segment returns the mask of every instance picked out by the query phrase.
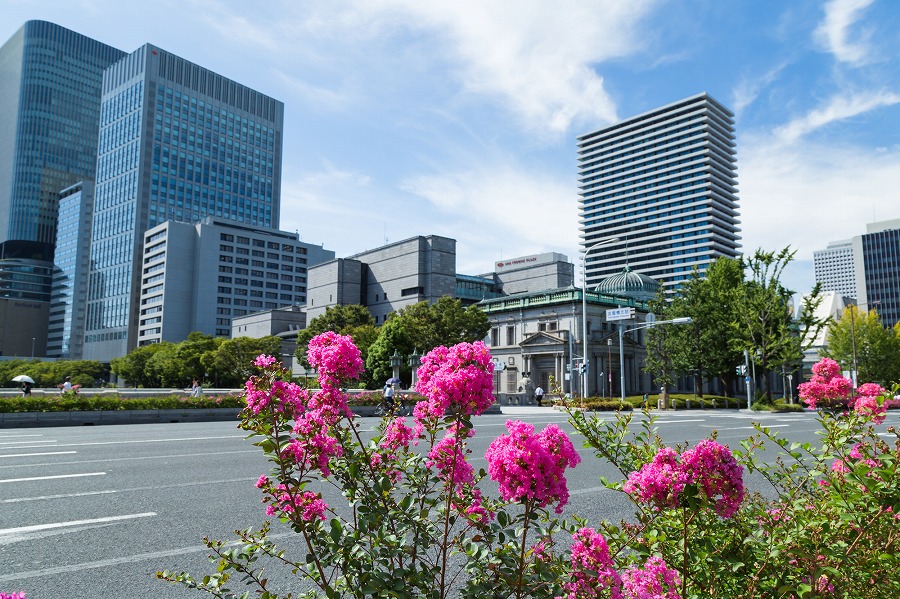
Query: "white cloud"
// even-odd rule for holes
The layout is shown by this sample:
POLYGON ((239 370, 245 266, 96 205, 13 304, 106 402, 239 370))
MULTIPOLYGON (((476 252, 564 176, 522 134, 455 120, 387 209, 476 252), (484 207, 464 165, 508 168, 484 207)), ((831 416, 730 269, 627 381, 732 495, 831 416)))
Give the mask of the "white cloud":
POLYGON ((804 116, 776 129, 775 133, 783 142, 790 143, 807 134, 831 123, 856 116, 875 109, 900 103, 900 94, 886 91, 878 91, 866 93, 833 97, 827 104, 810 112, 804 116))
POLYGON ((450 236, 458 240, 458 271, 473 274, 490 270, 492 262, 498 259, 550 251, 565 253, 571 261, 577 258, 578 244, 577 194, 573 182, 557 178, 526 167, 502 164, 484 164, 479 168, 442 175, 430 175, 411 178, 404 183, 405 190, 428 201, 436 210, 439 221, 449 224, 450 236))
POLYGON ((852 39, 852 27, 861 17, 863 11, 875 0, 830 0, 825 7, 825 15, 823 20, 814 32, 814 39, 829 52, 833 54, 838 61, 858 65, 867 62, 869 58, 868 34, 864 32, 858 34, 856 39, 852 39))
POLYGON ((740 119, 744 109, 755 101, 763 89, 767 88, 776 80, 786 67, 788 63, 784 62, 770 69, 761 76, 751 77, 748 76, 742 77, 732 91, 732 107, 737 119, 740 119))
POLYGON ((565 10, 551 3, 529 2, 508 3, 447 0, 423 3, 416 0, 388 0, 379 6, 406 11, 411 18, 407 26, 415 28, 425 27, 449 41, 448 56, 456 62, 455 72, 467 92, 492 96, 505 103, 533 130, 563 133, 574 123, 608 122, 616 119, 615 104, 606 91, 603 80, 591 66, 596 63, 632 54, 640 50, 642 44, 638 25, 653 3, 648 1, 622 3, 617 1, 566 4, 565 10))
MULTIPOLYGON (((864 233, 866 223, 900 217, 893 193, 900 176, 900 145, 883 152, 866 148, 809 143, 783 144, 768 138, 757 137, 740 140, 739 174, 744 253, 751 253, 757 248, 776 250, 788 245, 798 250, 797 259, 800 263, 811 260, 814 251, 825 248, 829 241, 845 239, 864 233)), ((811 277, 802 285, 792 284, 799 292, 810 288, 813 282, 811 277)))

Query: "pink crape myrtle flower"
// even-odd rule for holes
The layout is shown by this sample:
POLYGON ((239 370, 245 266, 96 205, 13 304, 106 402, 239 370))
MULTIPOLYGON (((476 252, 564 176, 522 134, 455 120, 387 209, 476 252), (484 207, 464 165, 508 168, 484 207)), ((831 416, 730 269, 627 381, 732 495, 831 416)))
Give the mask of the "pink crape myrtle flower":
POLYGON ((277 485, 278 492, 274 498, 274 504, 267 505, 267 515, 271 516, 276 515, 279 509, 285 514, 298 513, 302 520, 309 522, 315 520, 325 520, 325 512, 328 507, 319 494, 307 491, 295 494, 292 499, 285 485, 277 485))
POLYGON ((307 354, 307 359, 311 365, 319 370, 319 380, 322 385, 329 384, 338 388, 343 381, 356 379, 364 372, 364 367, 359 349, 355 345, 350 336, 339 335, 331 331, 327 331, 311 339, 309 343, 307 354))
POLYGON ((623 486, 623 490, 644 503, 652 504, 659 508, 679 506, 679 496, 689 479, 679 463, 677 453, 673 448, 663 447, 657 453, 651 462, 645 465, 639 470, 631 473, 623 486))
POLYGON ((416 391, 428 399, 422 415, 435 419, 440 418, 449 412, 456 412, 467 415, 480 415, 494 403, 493 388, 493 365, 488 347, 481 341, 473 343, 460 343, 449 348, 442 346, 437 347, 421 358, 421 365, 417 371, 416 391))
POLYGON ((724 518, 730 518, 737 512, 744 497, 744 488, 742 479, 743 469, 737 462, 728 448, 708 439, 704 439, 693 448, 683 452, 681 459, 682 466, 692 481, 698 484, 708 499, 714 501, 716 512, 724 518))
POLYGON ((486 452, 489 476, 499 484, 499 493, 504 500, 518 502, 535 501, 540 508, 556 501, 556 512, 560 514, 569 497, 564 471, 566 467, 575 467, 581 460, 567 436, 554 424, 549 425, 539 433, 535 434, 533 425, 518 421, 509 420, 506 424, 509 435, 501 435, 492 441, 486 452))
POLYGON ((674 449, 665 447, 660 450, 650 463, 646 464, 639 470, 631 473, 622 488, 639 502, 653 505, 658 509, 683 506, 683 492, 687 485, 694 484, 707 500, 713 502, 714 510, 724 518, 730 518, 737 512, 744 497, 743 468, 737 462, 728 448, 706 438, 679 457, 674 449))
POLYGON ((677 570, 669 569, 662 557, 652 556, 645 563, 643 569, 633 568, 627 568, 622 577, 623 585, 629 599, 682 599, 677 589, 681 582, 677 570))
POLYGON ((858 414, 865 416, 875 424, 881 424, 886 418, 887 407, 883 402, 879 402, 878 396, 862 395, 855 399, 853 406, 854 411, 858 414))
POLYGON ((18 592, 10 593, 0 592, 0 599, 26 599, 26 596, 24 592, 18 592))
POLYGON ((622 590, 622 580, 614 568, 607 544, 603 536, 592 528, 582 528, 572 536, 571 557, 572 571, 571 580, 563 585, 566 592, 565 599, 588 599, 606 597, 613 599, 625 599, 622 590))
POLYGON ((265 354, 260 354, 254 361, 254 365, 260 368, 266 368, 276 363, 276 358, 265 354))
POLYGON ((829 358, 824 358, 812 367, 814 375, 810 381, 798 385, 799 396, 806 402, 809 407, 815 409, 819 403, 828 403, 847 399, 852 391, 852 382, 840 375, 840 367, 837 362, 829 358))
MULTIPOLYGON (((444 480, 450 483, 451 488, 455 489, 462 485, 471 484, 474 480, 474 469, 466 460, 464 451, 465 447, 459 436, 460 427, 453 425, 447 431, 444 437, 434 445, 429 452, 426 462, 427 467, 436 469, 444 480)), ((473 435, 475 431, 463 429, 464 436, 469 437, 473 435)))
POLYGON ((294 383, 277 380, 267 383, 260 377, 252 377, 245 382, 246 403, 253 414, 258 414, 270 408, 277 412, 292 414, 302 411, 308 399, 308 392, 294 383))

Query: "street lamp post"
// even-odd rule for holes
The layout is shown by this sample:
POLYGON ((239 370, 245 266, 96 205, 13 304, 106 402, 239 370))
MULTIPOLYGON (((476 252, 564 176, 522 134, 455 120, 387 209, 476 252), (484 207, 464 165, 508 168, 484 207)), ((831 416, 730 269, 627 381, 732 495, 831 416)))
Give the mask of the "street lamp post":
POLYGON ((417 370, 420 365, 420 360, 421 356, 417 353, 417 348, 415 348, 413 353, 408 357, 408 363, 412 370, 411 379, 411 384, 410 388, 414 390, 417 380, 417 370))
POLYGON ((601 240, 587 248, 582 258, 582 318, 583 332, 582 379, 582 398, 587 397, 588 389, 588 355, 587 322, 586 283, 586 261, 591 251, 598 247, 619 241, 619 237, 614 237, 601 240))
POLYGON ((612 339, 607 337, 608 360, 607 377, 607 395, 611 400, 612 386, 612 377, 611 354, 611 349, 612 339))
MULTIPOLYGON (((623 404, 625 400, 625 386, 624 363, 623 338, 625 330, 623 326, 619 325, 619 345, 621 377, 620 381, 621 387, 620 394, 621 392, 620 400, 623 404)), ((674 324, 678 325, 692 323, 692 317, 680 317, 675 319, 667 320, 655 321, 638 325, 628 329, 629 332, 664 324, 674 324)))
POLYGON ((397 352, 396 348, 394 354, 390 358, 390 365, 392 369, 393 378, 399 380, 399 370, 402 363, 402 358, 397 352))

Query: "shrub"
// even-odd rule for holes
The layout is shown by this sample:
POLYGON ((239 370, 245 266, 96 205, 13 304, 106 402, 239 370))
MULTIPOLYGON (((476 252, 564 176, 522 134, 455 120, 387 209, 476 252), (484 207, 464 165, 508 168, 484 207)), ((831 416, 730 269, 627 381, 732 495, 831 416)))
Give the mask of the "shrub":
POLYGON ((886 599, 900 595, 900 436, 891 428, 886 435, 873 427, 883 415, 878 400, 839 417, 820 412, 821 445, 790 443, 762 426, 737 449, 718 443, 715 433, 693 445, 665 446, 656 431, 652 413, 632 424, 632 412, 618 410, 610 422, 581 410, 570 408, 570 421, 597 455, 618 470, 617 480, 600 482, 633 502, 635 518, 620 524, 601 522, 592 527, 576 516, 571 522, 557 516, 568 499, 565 472, 581 460, 567 436, 553 424, 538 432, 527 422, 507 421, 507 433, 493 440, 485 456, 489 472, 471 467, 468 441, 475 433, 470 419, 491 405, 492 368, 487 348, 480 343, 438 348, 423 358, 413 427, 403 418, 383 418, 373 439, 364 440, 339 385, 362 370, 358 351, 349 339, 328 333, 311 341, 308 357, 320 373, 321 390, 313 392, 283 381, 285 374, 268 355, 256 359, 262 373, 250 379, 241 423, 274 466, 257 481, 268 515, 288 524, 302 539, 303 555, 293 558, 273 544, 268 521, 257 530, 238 531, 237 545, 207 540, 217 572, 197 579, 188 573, 157 572, 158 577, 222 597, 232 597, 231 576, 252 589, 239 596, 279 597, 262 568, 280 563, 315 589, 302 597, 491 597, 665 599, 759 597, 799 598, 830 597, 886 599), (752 473, 771 486, 767 495, 745 493, 744 472, 752 473), (338 487, 347 506, 326 505, 320 490, 325 485, 338 487), (756 455, 778 451, 780 459, 763 462, 756 455), (495 494, 488 491, 487 476, 497 483, 495 494))

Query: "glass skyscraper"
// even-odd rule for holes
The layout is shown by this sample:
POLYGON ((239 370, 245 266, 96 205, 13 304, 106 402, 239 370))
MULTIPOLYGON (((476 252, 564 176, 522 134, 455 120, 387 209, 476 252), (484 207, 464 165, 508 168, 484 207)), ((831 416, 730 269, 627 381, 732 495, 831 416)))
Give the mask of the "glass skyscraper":
POLYGON ((93 179, 95 173, 102 76, 104 69, 125 55, 124 52, 49 22, 27 21, 0 49, 0 249, 2 258, 13 257, 52 260, 52 250, 55 240, 59 192, 83 179, 93 179))
POLYGON ((702 93, 581 136, 577 140, 579 168, 581 243, 583 252, 604 239, 619 238, 615 242, 598 247, 586 257, 586 283, 593 287, 605 278, 622 272, 627 265, 634 271, 651 277, 669 289, 676 288, 690 276, 694 266, 702 273, 717 257, 738 257, 739 227, 733 114, 707 94, 702 93))
POLYGON ((84 359, 107 360, 124 355, 136 345, 141 280, 153 273, 145 272, 141 260, 143 231, 167 220, 197 222, 207 215, 262 227, 277 228, 279 223, 283 109, 282 103, 163 50, 148 43, 112 66, 104 73, 91 248, 91 263, 86 314, 84 359))

